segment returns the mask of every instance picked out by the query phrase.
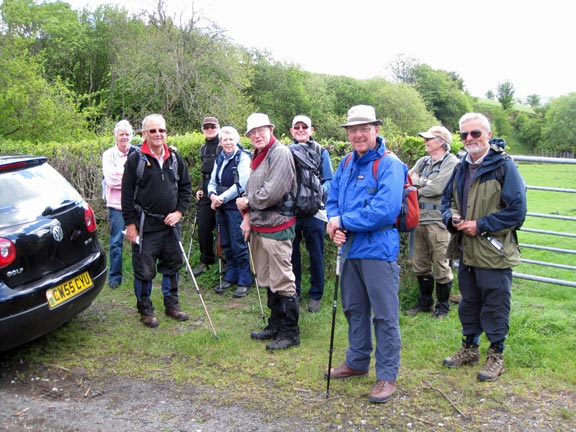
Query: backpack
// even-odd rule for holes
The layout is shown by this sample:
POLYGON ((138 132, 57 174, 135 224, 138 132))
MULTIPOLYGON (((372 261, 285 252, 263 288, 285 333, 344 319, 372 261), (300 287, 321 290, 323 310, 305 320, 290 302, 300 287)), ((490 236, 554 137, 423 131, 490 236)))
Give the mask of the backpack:
POLYGON ((324 208, 323 195, 323 189, 321 183, 321 168, 322 160, 320 154, 316 151, 312 149, 306 144, 293 144, 288 147, 292 153, 295 164, 297 185, 297 191, 294 200, 294 213, 296 217, 300 217, 313 216, 320 210, 324 208))
MULTIPOLYGON (((403 189, 401 210, 397 217, 394 225, 398 230, 400 232, 412 232, 417 226, 419 222, 420 210, 418 202, 418 195, 417 188, 412 185, 411 177, 407 173, 403 189)), ((372 165, 372 171, 375 179, 377 179, 377 173, 379 164, 382 158, 391 153, 391 151, 386 150, 381 158, 375 160, 372 165)), ((351 159, 353 153, 350 153, 346 158, 344 164, 344 169, 351 159)))
MULTIPOLYGON (((134 200, 136 200, 140 184, 142 179, 145 166, 151 166, 146 155, 141 152, 141 147, 136 147, 136 149, 129 152, 131 153, 136 150, 139 154, 139 162, 136 171, 136 185, 134 191, 134 200)), ((176 187, 178 187, 179 176, 178 171, 178 161, 176 155, 176 148, 170 145, 170 168, 174 173, 176 187)))

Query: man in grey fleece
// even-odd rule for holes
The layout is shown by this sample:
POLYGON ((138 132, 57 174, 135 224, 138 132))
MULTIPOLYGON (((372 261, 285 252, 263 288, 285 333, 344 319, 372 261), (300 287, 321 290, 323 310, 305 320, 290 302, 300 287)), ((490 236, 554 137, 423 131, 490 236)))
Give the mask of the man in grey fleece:
POLYGON ((264 330, 251 333, 251 338, 259 340, 273 340, 265 346, 267 350, 286 349, 300 344, 298 320, 299 316, 298 296, 296 294, 295 277, 291 266, 292 241, 295 235, 295 225, 296 219, 289 205, 290 197, 294 197, 296 192, 296 181, 294 161, 290 150, 273 136, 274 126, 266 114, 254 113, 248 117, 246 134, 250 139, 255 150, 251 165, 251 173, 246 185, 246 195, 236 200, 238 208, 243 214, 243 221, 241 226, 245 239, 250 241, 257 279, 260 286, 267 287, 267 304, 271 311, 267 326, 264 330))

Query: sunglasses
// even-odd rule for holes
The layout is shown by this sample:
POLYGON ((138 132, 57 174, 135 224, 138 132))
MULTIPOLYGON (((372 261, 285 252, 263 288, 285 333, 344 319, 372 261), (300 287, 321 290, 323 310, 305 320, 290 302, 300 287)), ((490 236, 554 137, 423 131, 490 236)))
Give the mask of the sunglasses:
POLYGON ((156 134, 157 132, 162 133, 166 133, 167 131, 166 129, 160 128, 158 129, 148 129, 147 133, 148 132, 150 134, 156 134))
POLYGON ((468 136, 468 134, 470 134, 472 138, 476 139, 480 137, 482 135, 482 131, 480 130, 474 130, 470 132, 460 132, 460 136, 462 140, 466 140, 468 136))
POLYGON ((212 129, 216 129, 217 127, 216 125, 208 124, 207 124, 202 127, 205 130, 212 129))
POLYGON ((307 130, 309 127, 306 125, 302 125, 300 126, 294 126, 293 129, 296 130, 307 130))

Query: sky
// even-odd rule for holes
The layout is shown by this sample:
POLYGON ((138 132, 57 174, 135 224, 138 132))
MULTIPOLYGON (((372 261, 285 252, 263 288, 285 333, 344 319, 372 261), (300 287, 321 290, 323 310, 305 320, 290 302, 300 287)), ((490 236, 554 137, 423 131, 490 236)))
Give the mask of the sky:
MULTIPOLYGON (((530 1, 510 0, 487 0, 472 2, 460 0, 249 0, 164 0, 169 16, 187 19, 193 14, 219 26, 233 43, 249 48, 257 48, 269 51, 274 59, 299 65, 306 71, 364 79, 379 76, 390 78, 389 65, 400 56, 414 59, 433 68, 458 73, 471 95, 482 97, 491 89, 496 95, 498 84, 508 81, 514 86, 516 96, 524 100, 528 95, 537 94, 543 101, 576 91, 576 77, 574 63, 574 49, 573 14, 570 2, 565 0, 530 1)), ((155 9, 156 0, 64 0, 75 9, 94 9, 97 5, 107 3, 121 6, 132 12, 155 9)))

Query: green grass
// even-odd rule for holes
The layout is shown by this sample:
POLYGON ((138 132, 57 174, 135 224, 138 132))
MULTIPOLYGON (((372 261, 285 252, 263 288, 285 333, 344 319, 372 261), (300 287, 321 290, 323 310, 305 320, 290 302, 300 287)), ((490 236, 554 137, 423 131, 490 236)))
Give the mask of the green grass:
MULTIPOLYGON (((366 397, 375 379, 373 364, 369 376, 350 380, 332 380, 329 400, 325 399, 326 382, 323 378, 328 359, 334 283, 334 248, 327 243, 327 282, 321 312, 312 315, 301 308, 301 347, 269 354, 262 343, 250 339, 249 332, 263 326, 255 289, 244 299, 232 299, 230 290, 220 297, 211 290, 218 282, 217 265, 197 279, 218 335, 214 338, 190 278, 182 273, 180 297, 183 309, 191 315, 191 321, 180 323, 163 316, 159 277, 155 282, 153 298, 160 324, 158 329, 147 329, 139 322, 131 286, 129 260, 125 267, 127 278, 119 289, 111 290, 106 287, 93 305, 69 324, 39 340, 2 356, 1 361, 34 365, 53 364, 93 377, 113 377, 163 381, 180 384, 192 384, 211 390, 198 392, 207 402, 228 405, 240 404, 267 414, 271 422, 277 414, 307 419, 317 424, 316 430, 513 430, 536 430, 533 425, 542 422, 544 430, 576 430, 576 330, 576 292, 574 288, 520 280, 514 280, 510 331, 506 353, 506 373, 495 383, 476 383, 477 367, 449 370, 442 367, 442 360, 459 349, 461 328, 454 306, 446 320, 436 320, 428 316, 400 317, 403 346, 398 390, 392 402, 383 406, 369 404, 366 397)), ((569 167, 522 166, 521 171, 527 183, 576 188, 569 167), (551 183, 554 175, 563 180, 561 184, 551 183)), ((529 211, 543 212, 547 209, 574 215, 574 202, 554 194, 533 198, 529 192, 529 211)), ((336 366, 344 359, 347 342, 347 324, 338 304, 333 362, 336 366)), ((416 289, 413 277, 405 267, 400 295, 405 309, 415 297, 416 289)), ((561 230, 568 224, 551 221, 551 229, 561 230)), ((488 344, 483 337, 481 349, 484 354, 488 344)), ((192 266, 197 262, 197 254, 193 253, 192 266)))

